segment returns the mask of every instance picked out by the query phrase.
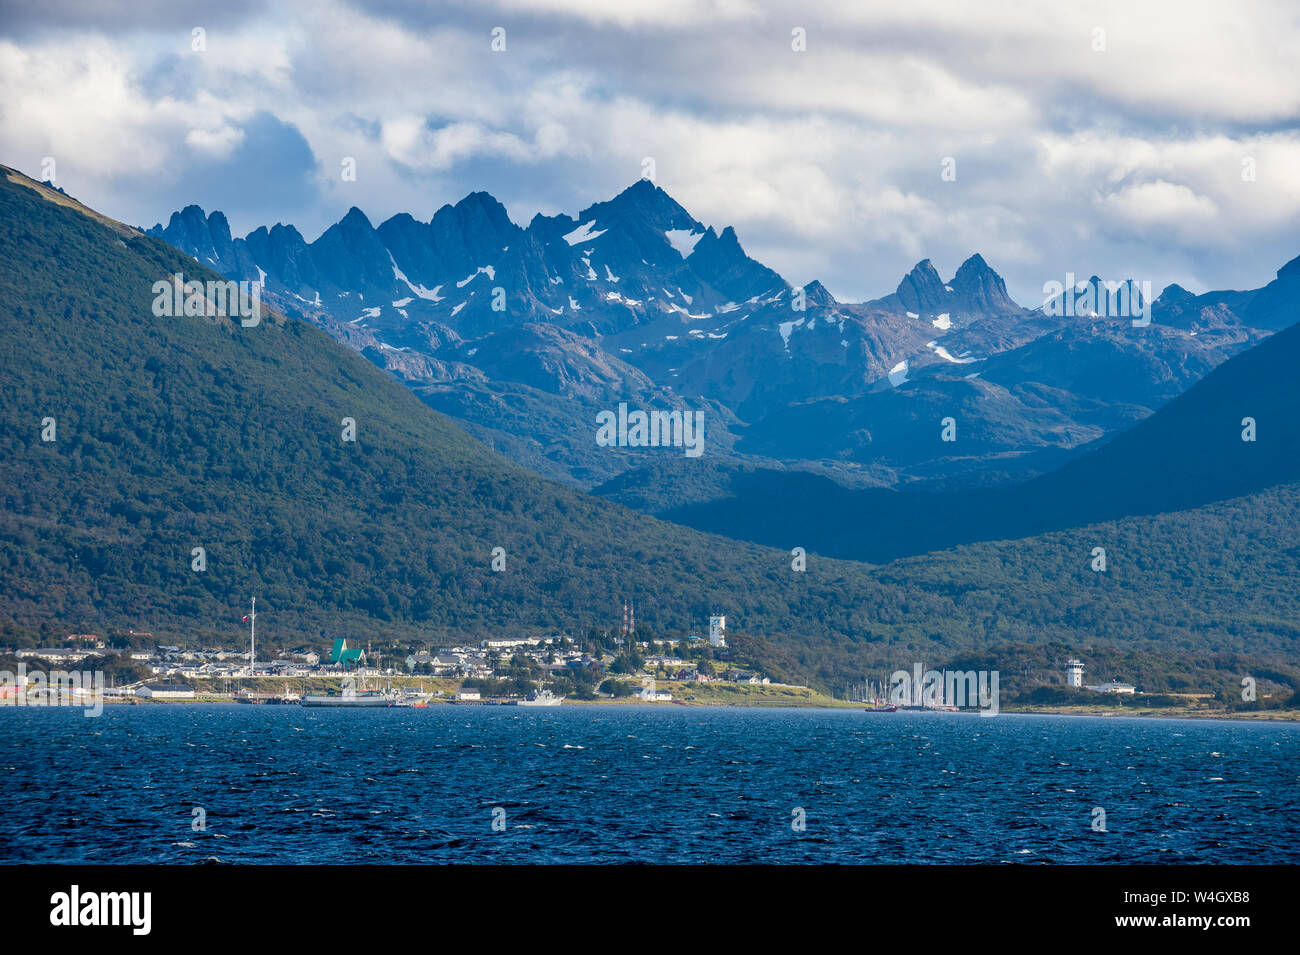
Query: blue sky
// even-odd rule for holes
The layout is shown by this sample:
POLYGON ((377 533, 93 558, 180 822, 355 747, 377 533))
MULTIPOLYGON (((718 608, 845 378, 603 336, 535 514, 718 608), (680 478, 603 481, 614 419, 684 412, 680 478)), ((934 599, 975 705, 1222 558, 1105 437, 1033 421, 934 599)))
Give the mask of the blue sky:
POLYGON ((1204 288, 1256 287, 1300 251, 1300 88, 1293 55, 1300 46, 1300 5, 1287 3, 1127 2, 1081 4, 824 2, 516 0, 429 4, 391 0, 321 3, 48 0, 38 6, 0 1, 0 160, 35 175, 53 157, 59 186, 112 216, 147 227, 186 203, 225 211, 237 235, 279 221, 295 223, 310 240, 356 204, 376 223, 401 210, 427 220, 439 206, 480 188, 493 193, 522 225, 538 212, 571 214, 630 185, 653 157, 655 181, 706 224, 735 226, 745 249, 798 285, 819 278, 842 300, 886 295, 915 261, 930 257, 946 278, 969 253, 981 252, 1023 304, 1039 304, 1044 283, 1075 274, 1204 288), (340 175, 347 157, 356 160, 355 182, 340 175), (492 50, 495 28, 504 29, 505 50, 492 50))

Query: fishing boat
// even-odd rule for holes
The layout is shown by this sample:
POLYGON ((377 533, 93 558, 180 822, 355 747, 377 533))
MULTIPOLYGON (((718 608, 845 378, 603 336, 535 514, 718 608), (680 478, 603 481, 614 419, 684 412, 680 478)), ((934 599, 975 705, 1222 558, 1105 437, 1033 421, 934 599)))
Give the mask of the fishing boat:
POLYGON ((428 702, 428 695, 424 693, 408 691, 397 697, 394 702, 394 706, 409 708, 427 708, 428 702))

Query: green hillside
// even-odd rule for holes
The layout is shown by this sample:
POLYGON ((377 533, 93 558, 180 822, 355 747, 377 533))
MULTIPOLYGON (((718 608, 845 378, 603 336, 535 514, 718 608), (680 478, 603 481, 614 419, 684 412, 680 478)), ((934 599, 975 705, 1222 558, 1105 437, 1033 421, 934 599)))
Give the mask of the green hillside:
POLYGON ((227 319, 154 317, 152 285, 172 273, 217 280, 162 242, 90 217, 52 193, 12 173, 0 179, 0 347, 3 351, 0 548, 4 620, 48 632, 128 626, 179 641, 198 633, 236 635, 250 596, 257 595, 268 640, 348 636, 473 637, 538 628, 617 627, 623 598, 636 600, 639 619, 656 629, 700 629, 714 607, 767 634, 778 635, 798 619, 814 620, 828 638, 857 627, 846 596, 872 587, 864 570, 847 563, 812 588, 792 576, 781 553, 688 531, 588 497, 536 476, 494 454, 366 361, 307 324, 276 318, 249 329, 227 319), (206 547, 207 571, 191 570, 191 550, 206 547), (41 421, 56 418, 56 442, 41 441, 41 421), (356 421, 356 443, 341 441, 343 418, 356 421), (505 548, 506 572, 491 571, 492 550, 505 548))
POLYGON ((1159 648, 1204 669, 1221 650, 1278 659, 1292 651, 1300 618, 1295 541, 1300 491, 1291 486, 1192 511, 1007 543, 977 545, 878 567, 810 557, 806 573, 792 573, 789 552, 740 543, 667 524, 541 478, 492 453, 371 364, 305 323, 270 316, 252 329, 223 318, 154 317, 152 283, 171 274, 218 280, 167 245, 120 226, 0 166, 0 643, 47 641, 67 633, 130 628, 152 632, 158 642, 235 641, 250 596, 258 596, 259 638, 278 646, 345 637, 433 643, 511 633, 617 627, 625 596, 655 633, 698 632, 710 611, 726 612, 736 629, 737 657, 783 677, 839 686, 869 671, 1023 643, 1159 648), (1111 555, 1106 575, 1088 570, 1089 551, 1099 544, 1111 555), (207 571, 190 569, 194 547, 206 548, 207 571), (505 573, 490 570, 495 547, 506 549, 505 573), (356 421, 357 441, 341 441, 343 418, 356 421), (56 441, 41 440, 44 418, 56 419, 56 441))

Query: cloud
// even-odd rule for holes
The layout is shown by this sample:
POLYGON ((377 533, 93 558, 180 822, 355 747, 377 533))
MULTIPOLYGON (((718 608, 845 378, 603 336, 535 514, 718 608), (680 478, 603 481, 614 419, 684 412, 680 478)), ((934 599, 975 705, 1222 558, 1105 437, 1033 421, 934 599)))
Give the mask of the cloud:
POLYGON ((1120 216, 1136 225, 1179 225, 1193 220, 1212 221, 1219 215, 1215 202, 1204 196, 1199 195, 1186 186, 1161 180, 1130 185, 1107 195, 1102 201, 1120 216))
POLYGON ((795 8, 760 2, 505 0, 427 5, 408 0, 325 0, 308 7, 293 1, 226 4, 205 20, 194 4, 148 4, 139 12, 77 16, 82 5, 69 0, 15 13, 0 39, 0 144, 7 161, 30 170, 52 155, 70 192, 128 221, 155 222, 183 203, 222 204, 237 232, 276 220, 293 221, 311 238, 356 204, 377 221, 402 210, 423 218, 474 189, 488 189, 522 222, 537 211, 574 213, 638 179, 644 157, 654 157, 658 182, 703 222, 735 226, 746 249, 799 284, 819 277, 836 295, 857 300, 887 294, 916 260, 929 256, 946 275, 974 250, 1005 274, 1013 295, 1035 302, 1044 281, 1070 271, 1219 286, 1258 286, 1300 249, 1300 92, 1289 53, 1300 39, 1300 21, 1286 7, 1250 0, 1228 7, 1102 2, 1083 7, 1012 2, 989 6, 927 0, 888 5, 812 0, 795 8), (206 51, 192 50, 191 28, 206 29, 206 51), (492 50, 494 26, 507 29, 507 50, 492 50), (806 53, 791 48, 794 27, 806 31, 806 53), (355 182, 339 175, 345 157, 356 162, 355 182), (956 179, 940 177, 945 156, 955 161, 956 179))

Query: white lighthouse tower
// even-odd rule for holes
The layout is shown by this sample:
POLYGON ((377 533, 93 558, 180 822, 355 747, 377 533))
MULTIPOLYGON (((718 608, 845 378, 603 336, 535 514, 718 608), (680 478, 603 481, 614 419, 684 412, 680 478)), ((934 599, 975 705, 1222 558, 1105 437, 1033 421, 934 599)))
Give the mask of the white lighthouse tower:
POLYGON ((1077 688, 1081 688, 1084 668, 1084 664, 1077 659, 1069 659, 1066 664, 1067 685, 1077 688))
POLYGON ((712 615, 709 619, 709 639, 710 645, 717 647, 726 647, 725 638, 726 619, 724 615, 712 615))

